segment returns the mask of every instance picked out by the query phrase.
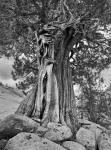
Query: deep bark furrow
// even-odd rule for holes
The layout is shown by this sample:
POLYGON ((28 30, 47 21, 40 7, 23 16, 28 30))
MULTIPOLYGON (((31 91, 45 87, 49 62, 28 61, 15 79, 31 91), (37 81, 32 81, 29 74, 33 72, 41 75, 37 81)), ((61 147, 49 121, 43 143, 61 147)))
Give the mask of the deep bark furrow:
POLYGON ((54 51, 56 51, 56 50, 53 44, 49 46, 49 51, 47 51, 51 54, 47 56, 49 56, 57 62, 53 64, 49 60, 49 63, 47 63, 47 58, 46 60, 44 56, 41 60, 44 62, 40 63, 39 69, 38 80, 38 84, 26 100, 22 102, 17 112, 18 113, 24 114, 34 118, 36 121, 36 119, 40 119, 41 125, 42 125, 46 126, 49 121, 56 122, 58 122, 62 124, 67 125, 70 127, 75 125, 70 124, 72 123, 72 119, 74 120, 73 123, 75 122, 75 118, 71 118, 70 112, 75 115, 76 111, 75 106, 73 88, 72 81, 72 77, 70 65, 69 60, 69 46, 68 48, 70 37, 72 36, 72 32, 71 32, 69 37, 65 36, 64 34, 64 39, 62 40, 59 52, 58 51, 55 59, 54 55, 54 51))
POLYGON ((18 114, 23 114, 29 117, 31 116, 34 108, 36 98, 37 90, 37 85, 36 85, 26 98, 23 100, 15 113, 18 114))

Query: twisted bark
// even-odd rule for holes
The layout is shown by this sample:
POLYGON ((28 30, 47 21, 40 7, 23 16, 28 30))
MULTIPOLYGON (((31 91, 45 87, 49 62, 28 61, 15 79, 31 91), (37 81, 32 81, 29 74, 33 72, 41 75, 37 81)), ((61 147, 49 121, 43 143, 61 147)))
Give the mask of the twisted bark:
POLYGON ((68 47, 70 44, 72 35, 72 31, 66 31, 69 33, 65 34, 64 33, 64 38, 62 41, 60 48, 58 52, 56 52, 55 53, 56 49, 54 46, 54 44, 50 45, 48 50, 47 51, 47 56, 51 56, 48 58, 44 54, 41 60, 40 59, 41 62, 39 67, 38 82, 38 83, 29 95, 20 105, 17 111, 16 110, 16 114, 23 114, 33 118, 34 120, 39 121, 40 121, 41 125, 42 125, 46 126, 49 121, 54 122, 58 122, 62 124, 67 125, 72 128, 72 126, 75 127, 76 121, 76 106, 74 96, 72 80, 72 74, 71 72, 72 68, 70 67, 69 56, 69 52, 70 48, 68 47), (57 53, 56 56, 53 55, 57 53))

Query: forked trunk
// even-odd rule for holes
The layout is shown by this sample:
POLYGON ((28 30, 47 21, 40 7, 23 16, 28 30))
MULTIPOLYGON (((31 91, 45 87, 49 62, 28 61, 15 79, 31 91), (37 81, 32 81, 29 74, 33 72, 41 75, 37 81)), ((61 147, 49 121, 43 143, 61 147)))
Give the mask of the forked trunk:
POLYGON ((20 105, 17 111, 16 110, 16 114, 23 114, 33 118, 35 120, 40 121, 41 125, 42 125, 46 126, 49 121, 54 122, 58 122, 62 124, 67 125, 72 128, 73 125, 73 130, 76 126, 77 121, 76 118, 76 103, 75 103, 73 87, 72 80, 72 69, 70 66, 68 45, 66 48, 63 41, 62 43, 58 53, 56 49, 54 48, 54 44, 50 45, 48 52, 48 60, 46 57, 42 57, 42 59, 40 63, 39 61, 40 67, 39 65, 38 83, 32 91, 20 105), (56 56, 53 55, 55 55, 55 51, 57 52, 56 56))

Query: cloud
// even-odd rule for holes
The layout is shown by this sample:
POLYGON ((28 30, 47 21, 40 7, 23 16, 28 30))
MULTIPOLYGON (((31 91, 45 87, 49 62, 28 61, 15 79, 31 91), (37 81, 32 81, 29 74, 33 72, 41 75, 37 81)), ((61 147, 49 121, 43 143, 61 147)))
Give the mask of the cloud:
POLYGON ((8 59, 4 57, 0 59, 0 79, 3 80, 1 79, 6 80, 8 80, 12 78, 11 72, 12 70, 13 59, 11 58, 12 59, 8 59))
POLYGON ((104 84, 107 88, 111 83, 111 64, 110 64, 108 69, 104 69, 101 74, 103 76, 104 80, 104 84))
POLYGON ((11 86, 12 87, 16 87, 16 85, 17 81, 15 81, 12 79, 5 80, 0 78, 0 82, 1 82, 5 85, 11 86))
POLYGON ((16 87, 16 83, 19 81, 14 81, 12 77, 11 73, 13 69, 12 64, 13 66, 14 60, 13 58, 7 59, 6 57, 2 57, 0 60, 0 82, 1 82, 6 85, 7 83, 7 85, 12 87, 16 87))
POLYGON ((6 84, 10 86, 15 87, 15 85, 17 82, 18 81, 14 81, 12 78, 12 76, 11 73, 13 68, 12 67, 14 61, 13 58, 8 59, 4 57, 3 56, 0 60, 0 82, 3 82, 1 83, 6 84))
POLYGON ((74 85, 73 88, 74 88, 74 92, 75 96, 79 96, 81 94, 81 90, 79 85, 74 85))

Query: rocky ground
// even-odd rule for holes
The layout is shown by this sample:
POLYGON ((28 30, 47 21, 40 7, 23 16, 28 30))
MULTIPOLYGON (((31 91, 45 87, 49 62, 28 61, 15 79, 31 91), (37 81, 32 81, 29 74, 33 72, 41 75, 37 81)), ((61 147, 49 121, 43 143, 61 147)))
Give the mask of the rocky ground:
POLYGON ((80 122, 80 127, 77 132, 76 134, 76 138, 72 138, 74 137, 69 127, 56 123, 52 122, 48 123, 47 127, 39 126, 41 125, 30 118, 29 118, 25 116, 15 115, 17 114, 13 114, 8 116, 0 122, 0 150, 111 150, 111 132, 98 124, 85 120, 79 120, 80 122))
POLYGON ((0 103, 0 109, 2 121, 1 119, 0 124, 0 150, 111 150, 111 131, 107 128, 94 123, 87 120, 79 120, 79 128, 75 136, 74 136, 69 127, 62 125, 57 123, 51 122, 48 123, 47 127, 39 126, 41 125, 30 118, 29 118, 25 116, 22 116, 14 114, 14 112, 18 106, 20 101, 23 99, 23 95, 18 94, 12 90, 6 89, 0 87, 0 96, 2 97, 0 100, 3 103, 0 103), (7 113, 3 113, 3 108, 5 112, 7 113))

